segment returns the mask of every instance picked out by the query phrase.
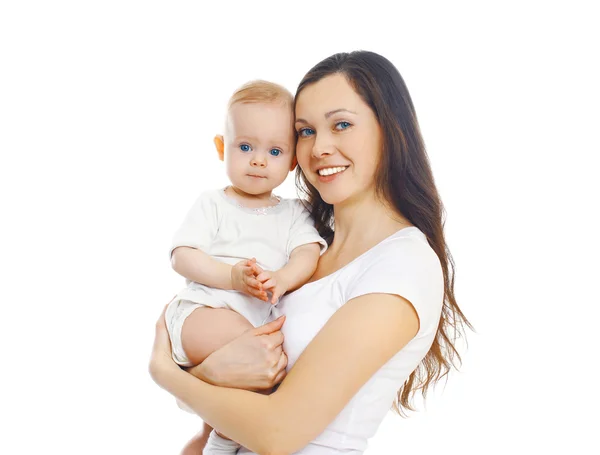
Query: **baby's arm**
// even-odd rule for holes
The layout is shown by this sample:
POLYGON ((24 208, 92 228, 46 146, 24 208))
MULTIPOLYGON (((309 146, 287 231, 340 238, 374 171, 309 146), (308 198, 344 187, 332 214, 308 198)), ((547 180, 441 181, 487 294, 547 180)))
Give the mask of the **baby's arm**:
POLYGON ((291 252, 289 262, 277 272, 277 275, 282 278, 287 285, 286 292, 296 290, 304 284, 311 278, 315 271, 320 257, 321 246, 317 243, 311 243, 297 247, 291 252))
POLYGON ((227 290, 236 290, 263 300, 267 299, 266 293, 262 290, 262 285, 255 277, 258 270, 254 260, 242 261, 232 266, 217 260, 201 250, 190 247, 176 247, 172 253, 171 262, 173 269, 178 273, 188 279, 209 287, 227 290))
MULTIPOLYGON (((208 191, 202 193, 196 200, 186 216, 182 224, 176 232, 171 243, 170 259, 173 269, 178 273, 189 280, 214 288, 238 291, 261 298, 257 293, 249 291, 247 287, 256 286, 255 290, 262 292, 259 285, 254 276, 258 270, 247 261, 241 261, 233 266, 214 259, 207 252, 217 237, 220 223, 219 218, 219 202, 222 198, 216 195, 214 191, 208 191)), ((265 299, 267 294, 263 292, 265 299)))
POLYGON ((171 263, 174 270, 185 278, 210 287, 229 290, 233 290, 231 276, 232 266, 217 260, 213 258, 201 250, 195 248, 182 246, 174 249, 171 258, 171 263))
POLYGON ((315 272, 320 255, 321 247, 319 243, 312 243, 299 246, 294 249, 290 255, 290 259, 284 267, 275 272, 263 271, 255 278, 262 284, 263 289, 271 290, 272 294, 271 303, 276 303, 279 298, 285 293, 297 289, 307 282, 315 272))

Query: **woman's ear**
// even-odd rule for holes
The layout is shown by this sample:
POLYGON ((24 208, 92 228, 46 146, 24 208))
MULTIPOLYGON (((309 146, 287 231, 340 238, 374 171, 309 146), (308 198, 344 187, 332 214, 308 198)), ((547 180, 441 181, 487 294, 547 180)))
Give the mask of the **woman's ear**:
POLYGON ((224 139, 222 135, 216 135, 213 140, 220 160, 224 162, 224 139))
POLYGON ((290 171, 290 172, 294 171, 297 165, 297 160, 296 156, 294 156, 291 164, 290 171))

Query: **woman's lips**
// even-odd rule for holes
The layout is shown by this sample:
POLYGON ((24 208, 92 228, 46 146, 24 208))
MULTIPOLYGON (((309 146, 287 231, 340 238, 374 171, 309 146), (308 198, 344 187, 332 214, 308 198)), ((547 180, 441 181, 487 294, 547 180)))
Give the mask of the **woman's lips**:
POLYGON ((348 168, 347 166, 346 169, 340 172, 330 175, 321 175, 317 172, 318 181, 322 183, 328 183, 333 181, 340 176, 345 173, 348 168))

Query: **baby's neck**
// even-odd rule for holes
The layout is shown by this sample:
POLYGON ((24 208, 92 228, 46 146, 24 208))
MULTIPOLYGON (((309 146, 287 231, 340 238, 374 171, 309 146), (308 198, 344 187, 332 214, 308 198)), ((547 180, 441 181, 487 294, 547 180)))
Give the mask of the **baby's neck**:
POLYGON ((278 197, 273 195, 272 192, 257 194, 249 194, 234 186, 228 186, 225 190, 225 194, 229 197, 233 199, 241 205, 250 208, 256 208, 273 206, 277 205, 280 201, 278 197))

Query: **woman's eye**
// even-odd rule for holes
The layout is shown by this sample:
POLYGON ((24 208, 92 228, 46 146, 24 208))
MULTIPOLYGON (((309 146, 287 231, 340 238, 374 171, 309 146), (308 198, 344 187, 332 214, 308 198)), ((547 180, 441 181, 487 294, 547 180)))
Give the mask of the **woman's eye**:
POLYGON ((299 136, 302 137, 307 137, 314 134, 315 132, 313 129, 309 128, 302 128, 298 133, 299 136))
POLYGON ((352 125, 348 122, 346 121, 342 121, 335 124, 337 130, 342 130, 346 129, 352 125))
POLYGON ((240 150, 244 151, 242 152, 247 152, 251 151, 251 147, 247 144, 241 144, 240 146, 240 150))
POLYGON ((273 156, 278 156, 282 153, 281 150, 277 149, 271 149, 269 153, 273 156))

